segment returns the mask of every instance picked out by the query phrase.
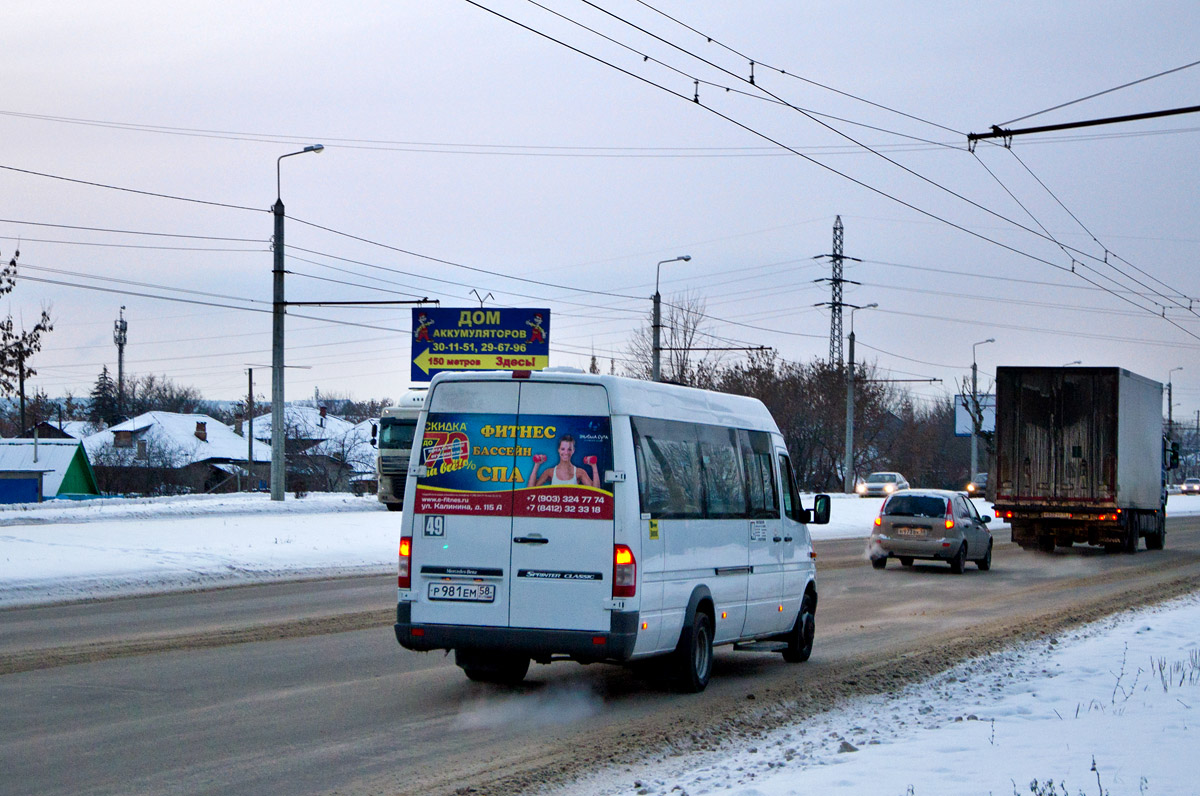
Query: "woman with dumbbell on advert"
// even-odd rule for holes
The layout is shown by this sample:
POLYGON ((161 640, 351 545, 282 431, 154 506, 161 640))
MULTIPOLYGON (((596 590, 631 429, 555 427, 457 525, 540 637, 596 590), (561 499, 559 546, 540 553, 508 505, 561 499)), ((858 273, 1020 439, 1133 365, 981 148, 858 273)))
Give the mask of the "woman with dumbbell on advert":
POLYGON ((597 466, 598 462, 597 456, 591 455, 584 457, 584 464, 590 466, 591 471, 590 475, 585 469, 575 466, 572 461, 575 450, 575 437, 570 434, 564 434, 558 438, 557 450, 559 461, 553 468, 546 470, 539 475, 539 470, 548 458, 545 454, 534 454, 532 458, 534 463, 530 475, 527 486, 532 487, 549 484, 554 486, 569 485, 595 486, 600 483, 597 466))

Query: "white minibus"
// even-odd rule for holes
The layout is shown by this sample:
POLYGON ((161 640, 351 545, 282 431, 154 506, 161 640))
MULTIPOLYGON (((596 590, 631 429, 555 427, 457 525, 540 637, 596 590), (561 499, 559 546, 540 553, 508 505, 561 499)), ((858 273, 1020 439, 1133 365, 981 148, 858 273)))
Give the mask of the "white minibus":
POLYGON ((807 661, 813 646, 817 600, 815 554, 806 525, 829 522, 829 496, 817 495, 811 510, 802 507, 783 437, 765 405, 753 398, 605 375, 519 372, 441 373, 433 379, 418 425, 405 494, 400 547, 396 635, 400 644, 411 650, 454 650, 456 663, 475 681, 513 683, 524 679, 531 661, 632 662, 662 656, 682 690, 700 692, 710 679, 713 645, 780 652, 789 662, 807 661))

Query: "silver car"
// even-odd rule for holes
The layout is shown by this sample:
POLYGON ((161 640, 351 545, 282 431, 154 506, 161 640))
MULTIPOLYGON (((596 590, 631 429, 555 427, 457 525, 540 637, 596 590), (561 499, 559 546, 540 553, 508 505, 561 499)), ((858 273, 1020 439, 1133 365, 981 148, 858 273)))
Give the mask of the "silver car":
POLYGON ((911 489, 891 495, 884 503, 870 536, 868 554, 874 569, 884 569, 889 558, 898 558, 903 566, 911 566, 915 559, 947 561, 954 573, 961 574, 967 560, 974 561, 980 570, 987 571, 991 566, 993 540, 987 525, 992 517, 979 514, 965 494, 946 490, 911 489))
POLYGON ((1200 494, 1200 478, 1188 478, 1181 484, 1180 488, 1181 494, 1200 494))
POLYGON ((864 481, 858 483, 855 491, 862 497, 885 497, 895 492, 909 488, 909 482, 899 472, 876 472, 868 475, 864 481))

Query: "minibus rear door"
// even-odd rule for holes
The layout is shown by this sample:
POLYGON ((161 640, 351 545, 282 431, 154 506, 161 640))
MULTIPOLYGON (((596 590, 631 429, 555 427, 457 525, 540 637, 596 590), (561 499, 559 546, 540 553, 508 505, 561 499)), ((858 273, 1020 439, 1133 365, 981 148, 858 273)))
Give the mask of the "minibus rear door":
POLYGON ((517 452, 515 468, 526 480, 514 485, 509 592, 509 619, 512 627, 548 629, 603 631, 610 630, 614 549, 614 511, 612 486, 603 482, 604 472, 613 468, 612 433, 607 393, 602 385, 522 381, 514 445, 517 452))

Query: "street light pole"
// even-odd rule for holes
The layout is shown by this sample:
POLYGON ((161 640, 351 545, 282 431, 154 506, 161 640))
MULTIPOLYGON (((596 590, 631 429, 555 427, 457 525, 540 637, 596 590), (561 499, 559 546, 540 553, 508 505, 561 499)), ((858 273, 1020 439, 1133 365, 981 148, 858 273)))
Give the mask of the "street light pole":
POLYGON ((661 371, 660 361, 661 357, 660 331, 661 327, 661 299, 659 289, 659 277, 662 264, 680 261, 690 261, 691 255, 683 255, 658 262, 656 266, 656 289, 653 297, 652 331, 652 381, 656 382, 660 381, 661 371))
POLYGON ((980 427, 981 412, 978 399, 977 376, 976 349, 978 345, 996 342, 994 338, 990 338, 973 344, 972 349, 972 405, 971 409, 972 419, 971 450, 971 465, 968 477, 973 479, 978 471, 978 457, 977 444, 980 427))
POLYGON ((1170 369, 1168 376, 1168 419, 1167 436, 1173 439, 1173 389, 1172 374, 1176 371, 1184 370, 1182 366, 1170 369))
POLYGON ((319 153, 325 148, 320 144, 314 144, 297 151, 280 156, 277 160, 277 199, 272 208, 274 219, 274 240, 272 346, 272 406, 271 465, 270 471, 271 501, 283 501, 285 489, 284 380, 284 318, 285 310, 284 287, 284 206, 281 199, 281 186, 280 166, 283 158, 310 152, 319 153))
POLYGON ((854 312, 860 309, 866 309, 878 307, 877 302, 862 306, 856 306, 843 303, 841 307, 850 307, 850 324, 847 378, 846 424, 844 461, 843 465, 844 473, 844 491, 851 494, 854 490, 853 453, 855 394, 854 396, 855 382, 854 369, 855 351, 854 312))

